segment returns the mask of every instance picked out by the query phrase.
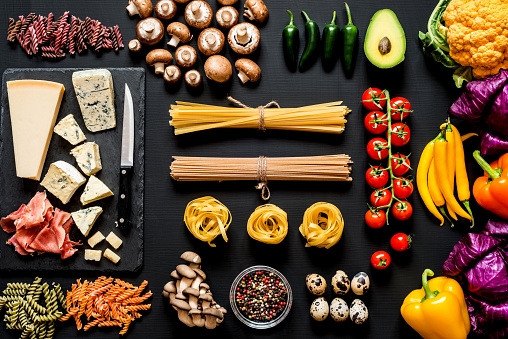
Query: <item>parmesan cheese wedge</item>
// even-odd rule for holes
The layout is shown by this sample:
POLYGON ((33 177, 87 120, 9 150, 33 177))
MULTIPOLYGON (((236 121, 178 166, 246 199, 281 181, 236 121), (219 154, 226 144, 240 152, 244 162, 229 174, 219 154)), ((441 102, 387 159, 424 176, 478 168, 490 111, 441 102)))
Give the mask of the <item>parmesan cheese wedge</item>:
POLYGON ((99 231, 97 231, 94 235, 89 238, 88 241, 87 241, 90 246, 91 247, 93 248, 99 243, 105 239, 104 235, 99 231))
POLYGON ((109 248, 107 249, 106 249, 104 253, 104 257, 105 257, 111 261, 116 264, 121 258, 111 250, 109 248))
POLYGON ((113 248, 118 249, 122 244, 122 240, 115 234, 116 233, 110 232, 108 236, 107 235, 106 240, 113 248))
POLYGON ((84 255, 85 260, 100 261, 102 256, 102 252, 101 250, 97 250, 85 249, 85 257, 84 255))

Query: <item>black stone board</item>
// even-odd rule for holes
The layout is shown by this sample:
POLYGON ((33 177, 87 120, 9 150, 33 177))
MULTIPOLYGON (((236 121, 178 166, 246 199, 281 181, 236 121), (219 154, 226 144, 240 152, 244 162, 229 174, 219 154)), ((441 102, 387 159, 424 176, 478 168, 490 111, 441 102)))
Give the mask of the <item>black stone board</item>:
MULTIPOLYGON (((66 87, 56 123, 69 114, 73 114, 75 119, 87 138, 86 142, 93 141, 99 145, 103 169, 95 175, 113 191, 114 196, 105 198, 84 206, 80 203, 79 198, 86 184, 82 185, 67 204, 62 204, 60 200, 47 191, 47 196, 53 206, 65 211, 70 212, 93 206, 99 206, 104 209, 86 238, 74 225, 69 234, 71 240, 81 242, 78 252, 63 261, 58 254, 47 253, 31 256, 24 256, 17 253, 13 246, 4 244, 13 233, 0 232, 0 270, 30 270, 45 271, 72 270, 105 272, 110 271, 134 271, 139 269, 143 262, 144 140, 145 72, 144 68, 108 68, 113 77, 115 100, 116 128, 93 133, 86 129, 72 83, 72 73, 83 69, 73 68, 10 68, 3 73, 2 106, 0 125, 1 134, 0 157, 2 168, 0 172, 0 190, 5 193, 0 196, 0 213, 3 217, 18 209, 20 205, 29 201, 37 191, 45 191, 38 181, 16 177, 8 99, 6 85, 7 81, 26 79, 46 80, 61 83, 66 87), (133 175, 131 185, 131 217, 133 228, 123 231, 116 227, 119 183, 123 113, 125 84, 129 85, 132 94, 135 113, 135 142, 133 175), (85 249, 90 248, 86 240, 99 230, 105 237, 112 231, 124 241, 117 251, 104 240, 93 248, 104 252, 108 247, 121 257, 120 261, 116 264, 103 257, 100 262, 83 260, 85 249)), ((41 177, 41 181, 52 163, 61 159, 79 168, 70 151, 74 146, 57 134, 53 133, 41 177)))

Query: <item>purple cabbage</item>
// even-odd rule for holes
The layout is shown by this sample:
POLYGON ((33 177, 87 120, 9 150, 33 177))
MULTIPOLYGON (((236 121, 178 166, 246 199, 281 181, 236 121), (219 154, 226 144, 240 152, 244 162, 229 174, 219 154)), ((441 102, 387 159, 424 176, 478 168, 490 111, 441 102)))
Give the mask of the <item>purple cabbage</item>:
POLYGON ((508 140, 485 131, 481 133, 481 148, 480 146, 482 156, 494 154, 502 152, 508 152, 508 140))
POLYGON ((487 125, 494 131, 499 135, 508 136, 508 86, 504 86, 502 91, 496 97, 489 114, 486 120, 487 125))
POLYGON ((488 336, 491 338, 508 338, 508 327, 507 323, 508 313, 508 300, 503 301, 498 304, 493 304, 477 299, 471 295, 466 300, 472 328, 474 332, 488 336))

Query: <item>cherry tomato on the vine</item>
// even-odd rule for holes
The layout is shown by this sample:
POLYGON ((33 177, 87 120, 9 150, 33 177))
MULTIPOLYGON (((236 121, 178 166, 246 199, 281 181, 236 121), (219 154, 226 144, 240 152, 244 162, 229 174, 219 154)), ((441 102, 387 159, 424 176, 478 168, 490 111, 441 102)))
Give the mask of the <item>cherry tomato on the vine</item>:
POLYGON ((410 163, 409 158, 399 153, 392 155, 391 164, 392 171, 395 176, 401 176, 407 173, 410 168, 410 163))
POLYGON ((365 215, 365 220, 368 226, 372 228, 380 228, 386 224, 386 216, 385 211, 381 210, 376 211, 372 210, 368 210, 365 215))
POLYGON ((390 244, 393 249, 397 251, 404 251, 408 249, 409 248, 412 241, 412 237, 411 235, 407 235, 404 233, 398 233, 394 235, 393 235, 390 241, 390 244))
POLYGON ((397 178, 393 180, 393 188, 394 194, 397 198, 401 199, 405 199, 409 197, 412 194, 413 190, 413 186, 412 182, 404 178, 397 178))
POLYGON ((390 190, 386 189, 375 189, 377 190, 373 191, 370 197, 371 204, 375 207, 380 208, 380 207, 387 208, 387 206, 390 202, 392 198, 392 195, 390 190))
POLYGON ((369 88, 363 93, 362 97, 362 101, 363 105, 367 110, 372 110, 370 111, 382 109, 385 106, 386 102, 386 98, 384 93, 380 89, 376 88, 369 88))
POLYGON ((368 142, 367 147, 367 152, 370 157, 375 160, 381 160, 387 157, 389 152, 387 148, 388 144, 386 140, 382 138, 373 138, 368 142))
POLYGON ((401 200, 403 201, 397 202, 393 205, 392 212, 395 218, 399 220, 406 220, 410 218, 412 214, 413 210, 411 204, 405 200, 401 200))
POLYGON ((411 110, 411 105, 408 100, 402 97, 395 97, 390 100, 391 115, 393 120, 397 120, 400 121, 407 117, 410 114, 411 110))
MULTIPOLYGON (((403 146, 409 142, 411 135, 409 127, 406 124, 402 123, 395 123, 391 125, 391 141, 392 145, 397 146, 403 146)), ((387 132, 387 138, 388 136, 388 132, 387 132)))
POLYGON ((367 184, 373 188, 380 188, 384 186, 388 183, 389 177, 389 173, 387 172, 385 168, 378 166, 371 166, 366 172, 365 178, 367 183, 367 184))
POLYGON ((385 113, 378 111, 373 111, 369 113, 365 116, 364 122, 365 128, 371 133, 376 134, 380 134, 386 131, 387 127, 387 117, 385 113))
POLYGON ((387 252, 383 251, 376 251, 371 257, 371 264, 377 269, 384 269, 388 267, 389 266, 391 262, 391 258, 390 256, 387 252))

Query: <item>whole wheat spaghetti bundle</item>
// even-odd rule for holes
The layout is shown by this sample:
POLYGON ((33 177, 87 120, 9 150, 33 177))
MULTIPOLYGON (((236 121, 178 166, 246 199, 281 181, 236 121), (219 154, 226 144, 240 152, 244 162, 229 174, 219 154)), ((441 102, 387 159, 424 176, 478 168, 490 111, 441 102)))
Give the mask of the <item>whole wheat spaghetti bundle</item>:
POLYGON ((177 101, 175 105, 171 105, 170 114, 172 119, 169 124, 175 128, 174 133, 177 135, 217 128, 257 128, 261 130, 274 129, 316 132, 338 134, 343 132, 347 121, 345 117, 350 111, 347 106, 341 105, 343 101, 338 101, 294 108, 279 108, 278 104, 273 101, 264 106, 253 108, 248 107, 230 97, 228 99, 242 107, 225 107, 177 101), (277 106, 276 108, 269 106, 277 106))

